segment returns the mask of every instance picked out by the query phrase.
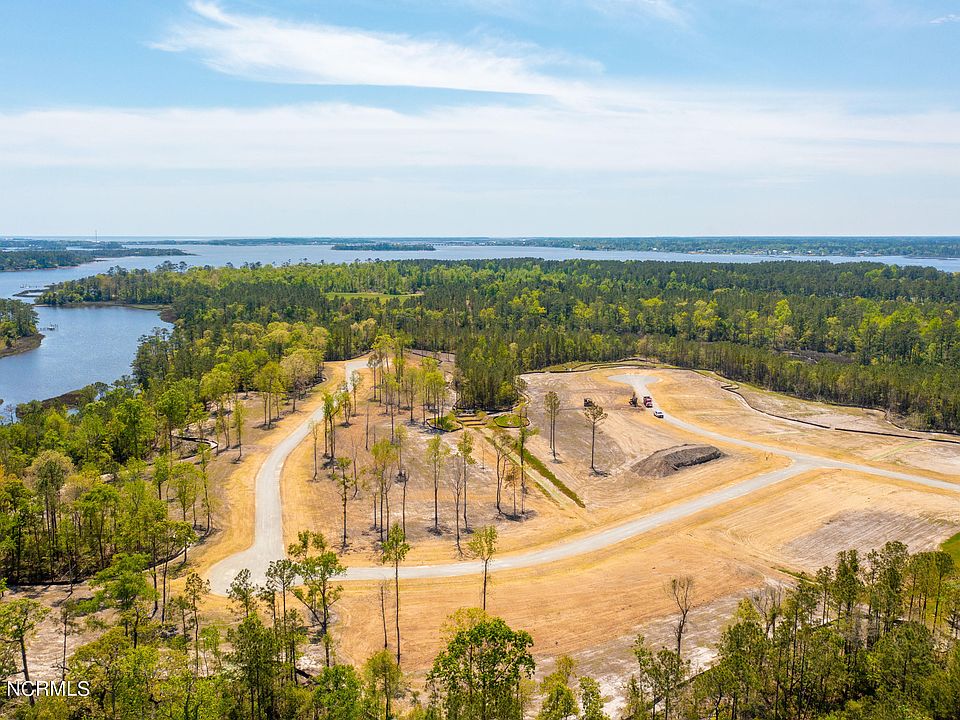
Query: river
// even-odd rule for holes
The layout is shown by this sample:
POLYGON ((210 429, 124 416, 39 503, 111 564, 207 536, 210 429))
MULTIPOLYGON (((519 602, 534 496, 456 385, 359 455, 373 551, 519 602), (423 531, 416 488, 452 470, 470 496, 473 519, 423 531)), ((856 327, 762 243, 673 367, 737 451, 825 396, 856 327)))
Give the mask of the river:
MULTIPOLYGON (((0 421, 17 404, 31 400, 53 397, 98 381, 111 382, 128 373, 140 337, 156 327, 170 327, 153 311, 118 307, 101 306, 76 308, 37 307, 44 339, 39 349, 0 359, 0 421)), ((385 260, 418 258, 453 260, 534 257, 551 260, 571 259, 688 261, 748 263, 771 260, 770 255, 696 254, 643 251, 594 251, 575 248, 551 248, 516 246, 450 245, 437 243, 435 251, 409 252, 369 252, 333 250, 329 245, 269 245, 235 246, 202 244, 181 246, 190 256, 164 258, 152 257, 113 258, 70 268, 0 273, 0 297, 10 297, 21 291, 41 289, 51 284, 96 274, 117 266, 129 269, 154 267, 166 259, 191 266, 255 263, 272 264, 307 262, 341 263, 379 259, 385 260)), ((827 260, 834 262, 872 261, 903 265, 930 266, 952 272, 960 272, 960 259, 941 259, 886 257, 843 257, 777 256, 776 259, 827 260)), ((141 242, 143 238, 115 238, 141 242)))

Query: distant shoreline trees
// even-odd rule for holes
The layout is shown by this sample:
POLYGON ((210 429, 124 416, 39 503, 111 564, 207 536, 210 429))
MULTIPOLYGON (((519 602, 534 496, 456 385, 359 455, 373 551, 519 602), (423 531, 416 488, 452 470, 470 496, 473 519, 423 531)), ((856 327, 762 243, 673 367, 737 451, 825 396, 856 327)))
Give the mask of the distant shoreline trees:
MULTIPOLYGON (((352 357, 371 349, 377 339, 404 335, 415 348, 455 352, 458 373, 455 388, 460 408, 505 408, 518 400, 513 378, 521 372, 572 363, 617 360, 641 354, 686 367, 699 367, 802 397, 886 409, 922 428, 960 431, 960 277, 929 268, 885 266, 877 263, 791 262, 732 263, 508 260, 460 261, 413 260, 341 265, 252 266, 243 268, 185 269, 167 263, 157 271, 120 270, 55 286, 41 297, 47 303, 102 301, 169 304, 182 326, 164 338, 147 342, 136 363, 137 379, 145 384, 166 373, 199 375, 211 369, 210 360, 197 360, 191 339, 205 333, 212 344, 251 350, 257 331, 270 337, 272 323, 321 325, 327 331, 327 355, 334 360, 352 357), (160 343, 172 343, 177 349, 157 364, 160 343)), ((426 400, 422 410, 432 407, 439 422, 444 404, 426 400)), ((389 391, 398 395, 413 392, 410 384, 389 391)))

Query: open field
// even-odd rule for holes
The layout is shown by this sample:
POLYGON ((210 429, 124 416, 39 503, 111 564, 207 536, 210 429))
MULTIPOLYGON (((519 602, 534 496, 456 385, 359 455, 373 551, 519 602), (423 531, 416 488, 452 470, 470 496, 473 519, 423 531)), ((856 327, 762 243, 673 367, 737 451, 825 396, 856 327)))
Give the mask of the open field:
MULTIPOLYGON (((838 550, 853 547, 866 551, 892 539, 906 542, 913 551, 932 548, 960 530, 956 479, 960 466, 960 447, 824 430, 763 416, 720 387, 718 381, 687 371, 607 369, 581 373, 527 375, 531 425, 546 428, 542 397, 550 389, 560 394, 562 407, 557 426, 558 461, 552 461, 546 433, 531 439, 528 449, 585 503, 582 509, 535 472, 526 503, 528 514, 522 522, 496 513, 492 447, 478 437, 475 445, 487 453, 470 471, 469 525, 496 524, 501 537, 488 601, 490 611, 533 633, 538 654, 572 653, 588 670, 606 679, 611 692, 629 667, 629 647, 638 631, 666 643, 673 605, 664 588, 672 577, 690 575, 695 579, 697 607, 692 615, 689 653, 703 663, 738 597, 830 562, 838 550), (632 467, 654 451, 690 442, 711 442, 723 452, 723 458, 661 478, 641 477, 632 467), (581 411, 584 396, 604 406, 610 416, 597 432, 597 474, 589 471, 590 431, 581 411), (631 382, 647 383, 667 421, 628 404, 631 382), (937 461, 926 463, 931 450, 937 461)), ((454 538, 452 493, 447 482, 440 489, 441 534, 433 533, 433 484, 424 449, 432 434, 409 423, 403 462, 409 476, 406 504, 407 531, 413 548, 402 569, 401 608, 405 665, 416 674, 422 673, 439 647, 439 629, 452 611, 481 602, 477 563, 458 559, 454 538)), ((348 504, 348 549, 343 559, 351 569, 337 613, 338 652, 356 662, 383 645, 378 581, 366 579, 390 574, 376 562, 378 533, 372 528, 370 493, 363 489, 348 504)), ((284 541, 290 542, 301 528, 320 529, 332 541, 341 534, 340 501, 334 484, 323 476, 314 481, 312 443, 308 438, 292 453, 282 472, 284 541)), ((338 428, 338 447, 357 447, 358 461, 363 464, 367 408, 363 402, 348 427, 338 428)), ((370 403, 370 439, 390 433, 390 419, 370 403)), ((399 523, 402 486, 391 488, 391 519, 399 523)), ((452 447, 462 434, 455 431, 442 438, 452 447)), ((387 594, 388 616, 395 601, 387 594)))

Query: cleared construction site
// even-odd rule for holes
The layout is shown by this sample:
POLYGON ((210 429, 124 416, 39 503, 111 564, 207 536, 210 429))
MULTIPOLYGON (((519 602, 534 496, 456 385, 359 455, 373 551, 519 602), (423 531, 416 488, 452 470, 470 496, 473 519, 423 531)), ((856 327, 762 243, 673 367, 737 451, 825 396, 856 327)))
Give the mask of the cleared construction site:
MULTIPOLYGON (((518 429, 468 415, 458 429, 439 435, 452 453, 464 432, 473 434, 475 463, 470 467, 464 522, 458 514, 447 468, 437 489, 439 524, 434 524, 434 478, 426 447, 438 432, 408 419, 392 418, 404 426, 403 471, 407 482, 390 484, 390 518, 399 523, 401 507, 411 550, 402 567, 405 658, 423 672, 438 649, 438 630, 456 609, 480 605, 480 564, 461 549, 477 527, 496 526, 500 541, 491 567, 488 610, 531 632, 539 654, 571 654, 584 670, 603 678, 606 691, 616 696, 636 633, 666 640, 674 608, 665 588, 673 577, 690 576, 695 585, 689 644, 695 665, 708 663, 719 632, 739 598, 811 574, 845 548, 867 550, 897 539, 914 551, 934 548, 960 530, 960 445, 947 437, 903 432, 872 413, 803 402, 747 388, 732 389, 718 378, 683 370, 626 366, 527 375, 523 415, 538 432, 526 439, 528 478, 515 512, 514 494, 497 475, 496 436, 517 437, 518 429), (551 390, 561 398, 555 432, 556 460, 551 449, 544 398, 551 390), (585 400, 604 409, 606 419, 597 428, 591 469, 591 427, 584 414, 585 400)), ((230 580, 223 568, 250 564, 262 528, 271 528, 273 546, 287 545, 306 527, 337 539, 342 531, 341 496, 326 472, 315 477, 314 445, 302 430, 283 457, 240 480, 239 498, 279 492, 278 517, 262 517, 266 505, 246 502, 257 522, 241 524, 247 551, 225 538, 197 552, 216 589, 230 580)), ((338 653, 357 662, 383 644, 378 611, 381 582, 393 572, 379 563, 377 522, 362 484, 348 503, 348 545, 342 557, 348 568, 336 621, 338 653)), ((338 429, 338 446, 362 453, 378 437, 389 436, 391 419, 371 400, 338 429)), ((304 424, 315 406, 308 402, 295 422, 304 424)), ((347 376, 341 363, 328 370, 334 380, 347 376)), ((347 369, 368 371, 357 361, 347 369)))

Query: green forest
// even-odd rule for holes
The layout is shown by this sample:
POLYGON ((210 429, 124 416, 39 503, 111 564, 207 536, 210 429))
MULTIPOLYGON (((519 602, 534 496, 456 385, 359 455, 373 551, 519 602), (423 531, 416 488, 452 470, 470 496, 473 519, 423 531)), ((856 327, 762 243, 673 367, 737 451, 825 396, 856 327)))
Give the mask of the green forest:
POLYGON ((416 348, 457 352, 456 388, 460 407, 497 407, 513 401, 512 378, 517 373, 577 361, 606 361, 641 355, 682 366, 715 370, 728 377, 805 398, 882 409, 920 429, 960 430, 960 277, 928 268, 886 266, 873 263, 781 262, 734 264, 570 260, 553 262, 523 259, 461 262, 409 261, 179 270, 171 264, 152 272, 120 270, 53 287, 41 299, 53 304, 93 301, 170 304, 178 323, 172 334, 148 339, 137 361, 137 379, 142 385, 202 375, 218 361, 217 354, 244 348, 240 335, 255 335, 250 323, 265 328, 276 321, 324 327, 329 332, 328 357, 340 360, 367 351, 379 331, 405 335, 416 348))
POLYGON ((129 247, 114 243, 104 243, 93 247, 97 249, 78 249, 74 247, 62 247, 55 243, 38 245, 20 249, 16 248, 0 251, 0 271, 10 271, 31 270, 75 266, 94 261, 101 258, 112 258, 134 256, 148 256, 155 257, 188 255, 183 250, 173 248, 129 247))

